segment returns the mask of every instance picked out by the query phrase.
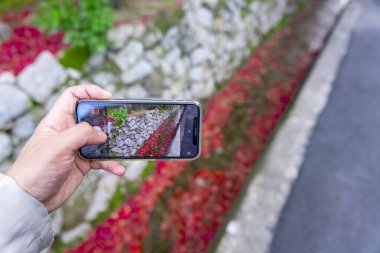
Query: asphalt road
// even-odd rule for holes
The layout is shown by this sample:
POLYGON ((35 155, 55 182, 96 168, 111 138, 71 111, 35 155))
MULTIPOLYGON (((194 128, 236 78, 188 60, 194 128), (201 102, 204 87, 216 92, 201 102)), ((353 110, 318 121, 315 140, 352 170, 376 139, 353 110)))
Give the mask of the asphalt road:
POLYGON ((380 0, 372 0, 367 4, 362 13, 355 28, 348 53, 342 64, 329 101, 318 122, 310 141, 304 163, 301 168, 300 175, 294 185, 288 201, 284 208, 276 229, 270 253, 371 253, 380 252, 380 0))

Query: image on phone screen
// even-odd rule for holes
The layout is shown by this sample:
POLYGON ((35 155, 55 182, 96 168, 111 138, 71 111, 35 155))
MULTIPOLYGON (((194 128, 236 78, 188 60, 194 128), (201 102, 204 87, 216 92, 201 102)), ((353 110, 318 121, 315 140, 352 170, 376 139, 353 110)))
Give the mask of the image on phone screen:
POLYGON ((93 159, 163 159, 189 159, 196 158, 200 151, 200 107, 195 103, 190 102, 178 103, 153 102, 111 101, 79 101, 76 108, 76 116, 77 122, 87 122, 98 130, 104 132, 107 136, 106 142, 100 145, 85 146, 80 149, 80 153, 84 158, 93 159))

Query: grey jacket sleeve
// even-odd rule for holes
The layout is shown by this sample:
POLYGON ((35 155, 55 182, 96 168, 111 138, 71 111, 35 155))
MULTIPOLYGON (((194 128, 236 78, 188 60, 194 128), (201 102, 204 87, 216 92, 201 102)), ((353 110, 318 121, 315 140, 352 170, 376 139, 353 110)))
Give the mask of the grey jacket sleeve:
POLYGON ((8 253, 21 252, 32 253, 39 252, 51 245, 53 241, 53 234, 50 216, 42 204, 36 199, 21 189, 11 177, 0 173, 0 252, 8 253))

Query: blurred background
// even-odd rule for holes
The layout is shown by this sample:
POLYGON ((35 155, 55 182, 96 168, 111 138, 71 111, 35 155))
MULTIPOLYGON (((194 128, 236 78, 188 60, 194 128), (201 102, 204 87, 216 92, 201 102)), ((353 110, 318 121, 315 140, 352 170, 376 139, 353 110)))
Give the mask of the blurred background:
POLYGON ((380 191, 377 187, 379 156, 379 88, 378 84, 379 54, 380 4, 377 0, 88 0, 1 0, 0 7, 0 172, 5 172, 16 158, 38 123, 64 88, 83 83, 94 83, 112 92, 115 98, 132 99, 163 98, 200 100, 204 113, 202 135, 202 154, 198 160, 189 162, 168 161, 162 162, 144 161, 124 162, 128 172, 121 178, 99 171, 91 171, 73 197, 51 215, 56 239, 48 252, 277 252, 379 252, 380 246, 378 241, 380 218, 378 207, 380 191))

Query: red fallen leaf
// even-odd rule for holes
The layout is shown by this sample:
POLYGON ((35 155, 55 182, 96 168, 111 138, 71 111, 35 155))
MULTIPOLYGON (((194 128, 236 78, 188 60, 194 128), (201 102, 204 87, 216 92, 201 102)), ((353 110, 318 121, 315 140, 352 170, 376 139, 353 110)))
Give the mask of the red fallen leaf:
POLYGON ((25 67, 33 62, 42 51, 48 50, 55 54, 60 50, 66 47, 63 41, 64 34, 61 32, 48 36, 43 35, 39 29, 35 27, 21 25, 13 28, 13 37, 9 40, 3 43, 0 48, 0 73, 4 71, 10 71, 16 74, 20 73, 25 67))

